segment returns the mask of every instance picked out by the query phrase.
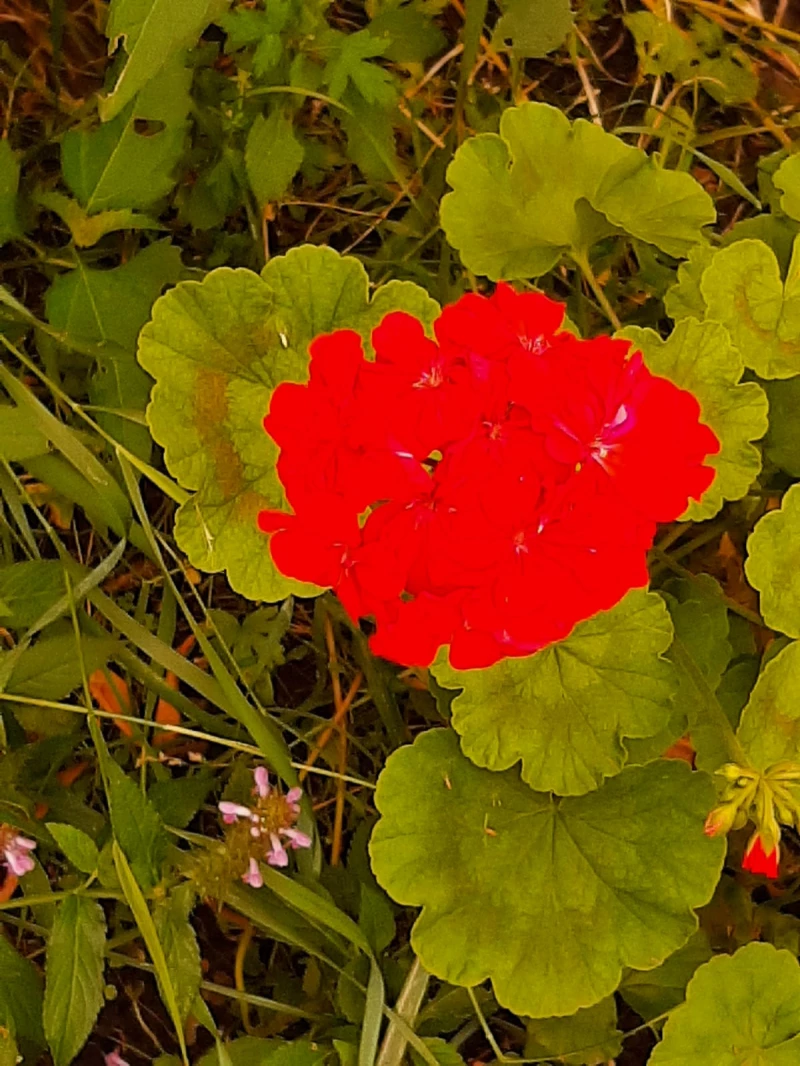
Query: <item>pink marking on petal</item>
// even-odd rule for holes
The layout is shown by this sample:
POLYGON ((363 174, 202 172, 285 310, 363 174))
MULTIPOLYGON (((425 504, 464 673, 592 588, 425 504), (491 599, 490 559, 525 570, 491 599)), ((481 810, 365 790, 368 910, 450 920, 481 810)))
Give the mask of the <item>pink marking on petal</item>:
POLYGON ((298 804, 302 796, 302 789, 298 787, 293 787, 287 792, 286 799, 289 804, 294 805, 298 804))

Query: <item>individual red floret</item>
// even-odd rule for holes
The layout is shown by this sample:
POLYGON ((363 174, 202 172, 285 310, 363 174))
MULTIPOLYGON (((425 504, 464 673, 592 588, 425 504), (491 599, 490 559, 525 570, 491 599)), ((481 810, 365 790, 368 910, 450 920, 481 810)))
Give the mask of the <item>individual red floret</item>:
POLYGON ((470 432, 478 417, 480 398, 474 379, 467 367, 446 355, 435 342, 426 337, 421 322, 404 312, 395 312, 386 316, 372 334, 372 342, 376 355, 373 373, 369 379, 370 400, 395 439, 400 440, 417 458, 424 460, 435 450, 439 450, 470 432))
POLYGON ((426 485, 427 473, 403 442, 391 439, 386 422, 370 402, 367 381, 374 368, 364 360, 360 337, 352 331, 343 330, 316 339, 311 345, 310 375, 308 384, 283 383, 275 391, 263 426, 281 448, 277 469, 289 501, 297 511, 321 494, 339 494, 359 512, 380 498, 393 498, 418 491, 426 485))
POLYGON ((519 398, 532 410, 531 426, 544 432, 549 455, 582 478, 584 492, 613 493, 624 510, 635 510, 656 522, 672 521, 684 512, 690 499, 698 499, 714 479, 714 470, 703 461, 720 450, 719 442, 709 427, 700 422, 700 407, 695 397, 666 379, 651 374, 639 353, 630 354, 630 342, 606 338, 562 344, 556 357, 543 366, 527 367, 517 360, 511 368, 519 398))
POLYGON ((377 630, 370 640, 370 647, 374 654, 408 666, 428 667, 433 661, 440 647, 450 643, 456 630, 462 623, 459 607, 461 595, 457 593, 446 596, 438 596, 425 591, 412 599, 385 604, 382 610, 376 613, 377 630))
POLYGON ((479 380, 487 380, 492 372, 492 365, 507 360, 510 355, 520 351, 536 356, 544 355, 555 342, 555 335, 562 326, 565 312, 564 306, 538 293, 517 294, 508 284, 500 283, 490 298, 477 294, 468 294, 444 309, 434 325, 435 332, 441 348, 450 358, 459 357, 471 368, 479 380))

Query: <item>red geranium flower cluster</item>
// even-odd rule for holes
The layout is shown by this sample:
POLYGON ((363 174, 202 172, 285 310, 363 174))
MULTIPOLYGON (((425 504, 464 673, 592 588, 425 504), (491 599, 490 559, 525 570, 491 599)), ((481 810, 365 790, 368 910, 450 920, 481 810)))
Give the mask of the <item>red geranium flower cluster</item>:
POLYGON ((699 421, 699 405, 693 395, 650 373, 627 342, 604 337, 583 341, 561 331, 565 307, 539 294, 518 294, 502 283, 491 298, 470 294, 445 309, 434 325, 436 342, 427 337, 420 322, 402 311, 388 314, 372 334, 375 362, 365 359, 359 334, 344 329, 312 342, 309 384, 284 383, 275 390, 264 426, 280 447, 277 469, 294 514, 266 510, 258 517, 278 569, 287 576, 333 588, 353 619, 370 615, 378 627, 370 642, 375 653, 407 665, 429 666, 441 645, 450 645, 450 662, 457 668, 485 667, 507 656, 523 656, 568 635, 578 622, 616 604, 629 589, 647 584, 646 556, 657 522, 674 520, 711 484, 714 472, 703 460, 720 449, 716 436, 699 421))

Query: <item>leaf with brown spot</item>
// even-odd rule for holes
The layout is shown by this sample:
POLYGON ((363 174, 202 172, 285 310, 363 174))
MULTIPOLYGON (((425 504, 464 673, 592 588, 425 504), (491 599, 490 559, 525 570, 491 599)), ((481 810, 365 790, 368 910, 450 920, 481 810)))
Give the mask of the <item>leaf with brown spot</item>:
POLYGON ((735 243, 717 253, 701 277, 700 289, 707 306, 706 318, 725 325, 746 366, 765 379, 784 379, 800 374, 800 246, 796 238, 786 281, 782 282, 778 261, 773 251, 762 241, 747 239, 735 243))
POLYGON ((284 577, 274 568, 265 536, 256 527, 259 510, 285 507, 285 497, 275 469, 278 450, 261 425, 274 388, 283 381, 303 382, 307 378, 308 344, 315 336, 342 328, 356 329, 365 339, 387 312, 406 309, 429 326, 440 308, 420 287, 408 282, 392 282, 379 288, 370 301, 368 277, 361 264, 332 250, 308 245, 271 260, 261 277, 249 270, 222 268, 213 271, 201 282, 182 282, 158 301, 139 339, 139 362, 156 380, 147 416, 153 438, 164 447, 166 466, 179 483, 196 494, 176 514, 175 536, 193 567, 210 572, 225 570, 234 590, 254 600, 278 601, 290 594, 313 596, 319 588, 284 577))

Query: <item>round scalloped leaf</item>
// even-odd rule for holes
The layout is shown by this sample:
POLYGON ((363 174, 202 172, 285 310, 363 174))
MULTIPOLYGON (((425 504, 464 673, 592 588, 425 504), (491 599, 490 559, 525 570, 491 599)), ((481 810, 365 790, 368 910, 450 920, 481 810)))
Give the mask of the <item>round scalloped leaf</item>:
POLYGON ((800 756, 800 643, 792 642, 767 663, 759 675, 742 714, 737 735, 748 756, 750 763, 755 769, 764 770, 783 760, 797 761, 800 756))
POLYGON ((770 460, 794 478, 800 478, 800 376, 780 381, 771 381, 764 384, 769 403, 769 429, 764 439, 764 450, 770 460))
POLYGON ((498 771, 522 761, 521 776, 532 788, 564 795, 579 795, 596 788, 605 778, 619 773, 626 761, 625 738, 644 738, 656 735, 667 725, 675 682, 673 667, 662 657, 672 643, 673 629, 664 601, 655 593, 633 589, 618 605, 579 624, 569 637, 525 658, 507 658, 484 670, 454 670, 446 661, 435 664, 431 672, 441 686, 462 689, 452 702, 452 725, 461 737, 462 750, 476 765, 498 771))
POLYGON ((780 509, 767 513, 756 525, 747 542, 747 558, 745 564, 746 579, 760 594, 761 613, 767 626, 794 638, 800 637, 800 485, 794 485, 784 495, 780 509))
POLYGON ((763 389, 754 382, 740 383, 744 367, 741 356, 724 327, 713 321, 700 322, 688 317, 678 323, 667 341, 663 341, 653 330, 629 326, 618 335, 629 339, 642 353, 646 364, 652 373, 667 378, 679 387, 693 393, 700 403, 702 420, 712 428, 721 443, 721 451, 705 460, 717 471, 715 479, 700 501, 692 501, 682 518, 697 521, 711 518, 719 512, 725 500, 737 500, 745 495, 761 470, 761 453, 752 442, 764 436, 768 426, 768 404, 763 389))
POLYGON ((471 270, 497 280, 540 276, 553 268, 565 252, 582 255, 599 239, 620 230, 680 258, 703 239, 700 228, 715 221, 716 214, 710 197, 689 174, 663 170, 642 152, 581 118, 572 125, 559 109, 540 103, 528 103, 503 112, 499 134, 482 134, 471 138, 458 149, 446 176, 453 189, 441 202, 441 222, 448 240, 471 270))
POLYGON ((712 260, 716 252, 710 244, 705 243, 696 245, 690 252, 687 260, 678 266, 676 283, 668 289, 664 297, 665 311, 674 322, 691 317, 701 320, 705 317, 706 306, 700 290, 700 279, 712 260))
POLYGON ((650 1066, 793 1066, 800 1062, 800 968, 795 957, 786 950, 778 950, 770 944, 753 942, 740 949, 732 956, 720 955, 699 968, 688 986, 686 1002, 674 1010, 664 1027, 663 1039, 650 1057, 650 1066))
POLYGON ((390 756, 377 784, 376 805, 381 815, 370 844, 373 872, 396 903, 424 908, 412 930, 412 946, 428 971, 452 984, 474 986, 491 977, 498 1002, 518 1014, 536 1017, 566 1015, 599 1002, 619 985, 623 967, 654 968, 687 941, 698 925, 693 910, 709 901, 721 871, 725 841, 704 836, 703 821, 715 798, 710 779, 679 761, 663 760, 624 770, 591 794, 559 800, 528 788, 513 770, 500 774, 478 768, 463 755, 453 731, 436 728, 390 756))
POLYGON ((326 248, 305 245, 271 261, 262 277, 250 271, 218 268, 200 282, 182 282, 154 304, 152 319, 140 334, 138 360, 156 380, 147 417, 154 439, 165 448, 165 465, 180 484, 195 493, 178 511, 175 528, 176 540, 195 568, 212 572, 226 569, 232 588, 251 599, 276 601, 289 594, 314 595, 319 588, 283 577, 273 566, 265 536, 256 527, 260 509, 284 507, 285 497, 275 470, 277 449, 261 426, 273 389, 284 380, 302 382, 307 378, 308 344, 316 335, 340 328, 356 329, 366 338, 383 315, 393 310, 407 310, 429 324, 438 312, 438 305, 414 283, 393 282, 378 290, 370 303, 368 277, 359 262, 326 248))
POLYGON ((262 272, 262 276, 274 293, 276 313, 285 344, 306 358, 308 345, 316 336, 344 328, 356 330, 368 343, 371 332, 385 315, 393 311, 402 310, 420 319, 429 331, 441 308, 420 286, 408 281, 391 281, 377 289, 370 301, 368 277, 361 263, 353 257, 344 257, 331 248, 303 245, 290 250, 286 255, 272 258, 262 272))
POLYGON ((793 154, 783 161, 773 176, 773 183, 782 193, 780 204, 781 209, 794 220, 800 221, 800 156, 793 154))
POLYGON ((700 280, 700 290, 707 306, 707 318, 723 323, 729 331, 735 345, 741 353, 745 365, 764 379, 787 378, 800 373, 800 244, 796 238, 785 286, 782 281, 778 261, 773 251, 763 241, 747 239, 735 243, 717 252, 700 280))

